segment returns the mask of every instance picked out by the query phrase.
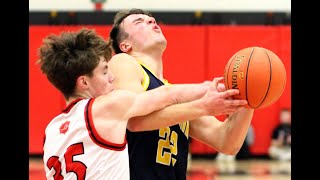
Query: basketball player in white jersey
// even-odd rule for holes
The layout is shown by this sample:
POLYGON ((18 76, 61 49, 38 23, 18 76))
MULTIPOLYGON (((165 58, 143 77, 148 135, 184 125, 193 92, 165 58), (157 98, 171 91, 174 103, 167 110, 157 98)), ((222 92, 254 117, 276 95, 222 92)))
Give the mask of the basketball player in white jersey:
MULTIPOLYGON (((51 180, 73 179, 82 180, 86 179, 93 180, 129 180, 129 170, 128 149, 126 139, 126 130, 128 121, 141 121, 145 119, 137 118, 177 103, 183 103, 193 109, 192 114, 188 113, 188 117, 195 118, 200 116, 220 113, 227 114, 235 111, 248 102, 244 100, 230 100, 230 97, 239 93, 238 90, 218 91, 217 86, 221 78, 216 78, 211 83, 206 82, 195 84, 185 84, 160 87, 146 92, 137 94, 126 90, 115 90, 113 84, 115 78, 108 68, 108 62, 111 57, 111 49, 109 44, 92 30, 83 29, 77 32, 65 32, 60 35, 50 35, 44 39, 44 44, 39 48, 39 52, 41 69, 51 83, 63 94, 66 101, 66 108, 47 125, 45 132, 44 154, 43 159, 45 168, 46 178, 51 180), (193 101, 187 102, 190 96, 198 96, 202 97, 193 101), (214 108, 217 104, 226 108, 218 110, 214 108)), ((176 122, 169 122, 169 124, 176 124, 176 122)), ((183 114, 187 112, 176 112, 183 114)))

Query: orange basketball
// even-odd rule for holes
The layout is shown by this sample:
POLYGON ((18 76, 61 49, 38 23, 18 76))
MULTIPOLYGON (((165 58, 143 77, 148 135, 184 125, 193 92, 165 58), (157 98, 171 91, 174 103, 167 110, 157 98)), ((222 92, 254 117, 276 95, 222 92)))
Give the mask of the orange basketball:
POLYGON ((271 105, 279 99, 283 92, 286 84, 286 70, 284 65, 282 61, 276 54, 269 50, 261 47, 249 47, 241 50, 235 53, 227 63, 224 70, 224 81, 226 89, 239 89, 240 93, 239 95, 234 96, 234 98, 239 99, 244 99, 248 101, 247 108, 260 109, 264 108, 271 105))

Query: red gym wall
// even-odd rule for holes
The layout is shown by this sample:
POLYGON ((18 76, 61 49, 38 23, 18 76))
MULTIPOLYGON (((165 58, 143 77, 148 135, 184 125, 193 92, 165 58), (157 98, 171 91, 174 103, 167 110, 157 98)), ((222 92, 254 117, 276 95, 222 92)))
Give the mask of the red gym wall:
MULTIPOLYGON (((278 115, 280 108, 285 107, 291 108, 291 26, 219 26, 161 25, 162 30, 168 41, 167 49, 164 55, 164 76, 172 83, 186 83, 201 82, 205 80, 212 80, 214 77, 223 75, 224 66, 234 53, 241 49, 252 46, 258 46, 266 48, 277 54, 283 62, 287 71, 287 83, 283 94, 277 102, 267 108, 255 111, 252 123, 255 133, 255 142, 251 149, 252 153, 256 155, 266 155, 270 142, 271 132, 273 128, 278 122, 278 115)), ((42 154, 42 148, 44 137, 44 131, 46 126, 52 118, 60 112, 65 105, 63 97, 47 80, 36 63, 38 58, 37 51, 44 37, 50 34, 58 34, 62 31, 68 31, 79 30, 82 26, 29 26, 29 154, 42 154)), ((195 154, 212 153, 216 153, 215 150, 197 141, 193 140, 191 146, 191 152, 195 154)), ((111 26, 84 26, 88 28, 93 28, 101 35, 107 38, 111 26)))

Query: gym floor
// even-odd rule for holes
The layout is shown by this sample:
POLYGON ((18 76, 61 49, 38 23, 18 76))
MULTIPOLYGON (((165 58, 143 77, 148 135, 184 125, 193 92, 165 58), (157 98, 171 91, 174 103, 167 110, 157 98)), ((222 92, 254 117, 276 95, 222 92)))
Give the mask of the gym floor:
MULTIPOLYGON (((283 161, 253 159, 251 160, 224 161, 223 162, 212 159, 197 159, 195 160, 191 160, 188 167, 187 180, 252 180, 291 180, 291 161, 281 162, 283 161)), ((45 180, 45 172, 44 174, 42 159, 38 158, 29 158, 29 180, 45 180)))

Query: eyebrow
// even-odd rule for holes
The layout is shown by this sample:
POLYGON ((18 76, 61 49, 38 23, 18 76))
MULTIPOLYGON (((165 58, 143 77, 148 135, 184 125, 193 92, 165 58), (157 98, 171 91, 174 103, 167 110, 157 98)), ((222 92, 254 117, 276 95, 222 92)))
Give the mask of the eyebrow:
POLYGON ((131 22, 133 23, 137 21, 143 20, 144 19, 140 17, 136 19, 131 22))

